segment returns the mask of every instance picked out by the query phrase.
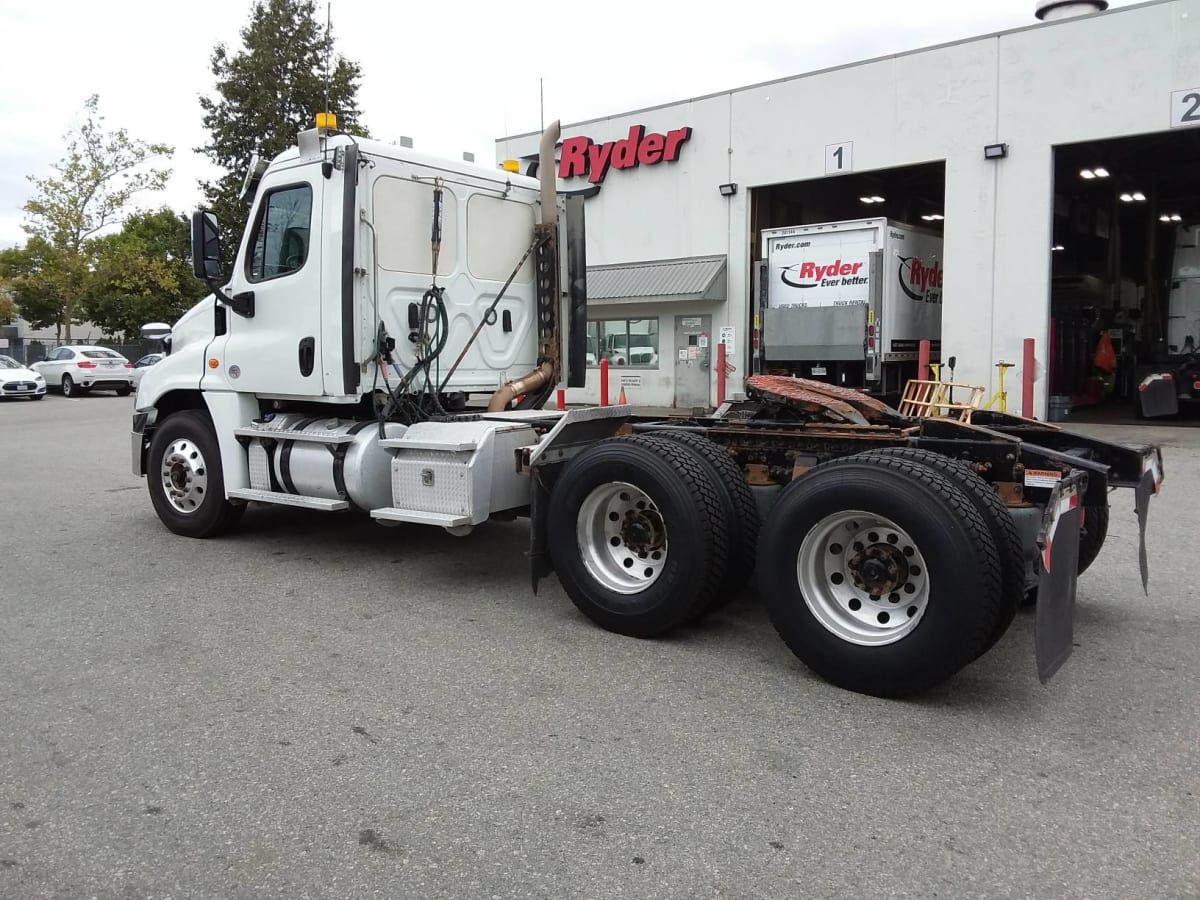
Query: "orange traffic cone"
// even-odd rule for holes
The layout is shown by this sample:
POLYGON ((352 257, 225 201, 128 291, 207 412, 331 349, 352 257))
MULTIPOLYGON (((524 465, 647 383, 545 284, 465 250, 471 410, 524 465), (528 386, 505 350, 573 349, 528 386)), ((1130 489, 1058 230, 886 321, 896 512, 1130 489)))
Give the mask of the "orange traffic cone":
POLYGON ((628 402, 626 396, 625 391, 623 386, 622 386, 619 393, 618 401, 618 405, 627 405, 628 402))

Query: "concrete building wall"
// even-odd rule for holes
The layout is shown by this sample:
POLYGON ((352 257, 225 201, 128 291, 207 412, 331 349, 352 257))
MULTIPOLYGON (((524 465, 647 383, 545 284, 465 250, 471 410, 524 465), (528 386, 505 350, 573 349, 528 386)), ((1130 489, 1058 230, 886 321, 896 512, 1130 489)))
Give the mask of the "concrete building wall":
MULTIPOLYGON (((729 300, 702 309, 713 316, 714 334, 725 324, 737 328, 736 385, 748 370, 750 188, 826 176, 826 145, 853 141, 853 172, 945 160, 946 176, 943 356, 958 356, 957 379, 995 387, 995 361, 1020 362, 1023 338, 1036 338, 1039 363, 1046 365, 1049 320, 1054 147, 1061 144, 1169 130, 1172 92, 1200 86, 1200 0, 1159 0, 1101 14, 1055 22, 565 127, 564 138, 583 134, 598 142, 624 138, 633 124, 660 131, 691 125, 693 133, 677 162, 610 171, 587 207, 589 265, 723 253, 728 255, 729 300), (1008 143, 1007 159, 984 160, 985 144, 1008 143), (717 186, 730 181, 740 185, 734 197, 722 197, 717 186)), ((499 139, 497 161, 536 153, 537 134, 499 139)), ((695 310, 655 304, 664 341, 671 335, 673 316, 695 310)), ((660 379, 637 403, 670 403, 668 379, 660 379)), ((1035 415, 1046 414, 1045 378, 1035 384, 1035 415)), ((570 394, 573 400, 594 401, 598 394, 591 388, 570 394)), ((572 178, 561 183, 564 190, 586 185, 586 178, 572 178)), ((661 348, 659 365, 670 366, 669 346, 661 348)), ((1019 383, 1020 368, 1011 371, 1010 389, 1019 383)))

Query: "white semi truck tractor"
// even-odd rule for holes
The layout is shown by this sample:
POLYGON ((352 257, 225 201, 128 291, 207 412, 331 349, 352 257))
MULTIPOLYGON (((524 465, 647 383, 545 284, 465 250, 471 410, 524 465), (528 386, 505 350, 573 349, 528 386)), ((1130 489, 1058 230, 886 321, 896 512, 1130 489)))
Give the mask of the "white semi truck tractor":
POLYGON ((272 161, 251 160, 244 193, 250 214, 244 235, 223 236, 212 214, 197 212, 192 223, 193 267, 212 292, 172 326, 148 326, 169 351, 138 386, 132 432, 132 462, 162 523, 177 535, 201 539, 233 530, 250 503, 300 507, 318 515, 366 514, 384 525, 433 526, 462 537, 491 517, 528 520, 533 587, 552 573, 585 616, 605 629, 640 638, 655 638, 712 613, 755 578, 772 623, 798 657, 821 676, 847 689, 885 697, 917 693, 949 678, 1001 638, 1021 604, 1036 598, 1038 676, 1047 680, 1070 653, 1076 580, 1103 544, 1111 486, 1133 487, 1143 531, 1149 499, 1162 483, 1162 459, 1157 447, 1121 447, 1013 416, 977 412, 970 423, 948 418, 910 419, 862 393, 800 378, 753 376, 744 385, 747 398, 700 417, 653 419, 624 406, 559 410, 545 407, 558 386, 581 386, 587 359, 584 194, 559 195, 555 179, 556 122, 543 135, 537 176, 432 157, 341 133, 327 117, 272 161), (238 243, 229 271, 222 270, 221 240, 238 243))

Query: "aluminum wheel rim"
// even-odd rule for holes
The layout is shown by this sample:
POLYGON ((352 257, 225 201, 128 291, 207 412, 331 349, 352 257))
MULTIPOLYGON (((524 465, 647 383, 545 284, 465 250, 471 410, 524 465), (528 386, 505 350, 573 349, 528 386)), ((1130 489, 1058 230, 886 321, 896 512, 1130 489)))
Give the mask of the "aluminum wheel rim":
POLYGON ((586 498, 580 508, 577 520, 577 541, 584 565, 593 579, 611 591, 625 595, 635 594, 645 590, 657 581, 664 569, 667 559, 667 535, 665 525, 654 501, 643 491, 628 482, 614 482, 597 487, 586 498))
POLYGON ((208 488, 207 470, 202 453, 195 443, 185 438, 180 438, 171 443, 162 458, 161 475, 164 494, 171 505, 178 513, 191 514, 200 508, 208 488))
POLYGON ((803 539, 797 559, 797 577, 808 608, 825 629, 846 642, 864 646, 883 646, 903 639, 917 627, 928 607, 930 586, 927 565, 915 540, 894 522, 877 514, 854 510, 836 513, 818 522, 803 539))

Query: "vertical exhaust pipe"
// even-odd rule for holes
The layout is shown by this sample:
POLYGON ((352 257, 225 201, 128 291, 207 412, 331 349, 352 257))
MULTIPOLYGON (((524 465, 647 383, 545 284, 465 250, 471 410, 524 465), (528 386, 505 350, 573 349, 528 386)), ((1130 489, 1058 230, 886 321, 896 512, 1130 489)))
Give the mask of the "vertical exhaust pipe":
POLYGON ((541 221, 543 226, 557 222, 557 187, 555 157, 555 151, 561 132, 560 120, 555 120, 543 133, 539 147, 538 172, 541 190, 541 221))
POLYGON ((535 255, 535 297, 537 309, 538 349, 538 365, 535 370, 499 388, 492 396, 487 407, 489 411, 504 411, 519 397, 518 409, 539 409, 549 399, 562 376, 562 346, 560 268, 555 151, 561 131, 560 121, 556 120, 544 130, 539 147, 538 173, 540 184, 540 223, 534 227, 538 245, 535 255))

